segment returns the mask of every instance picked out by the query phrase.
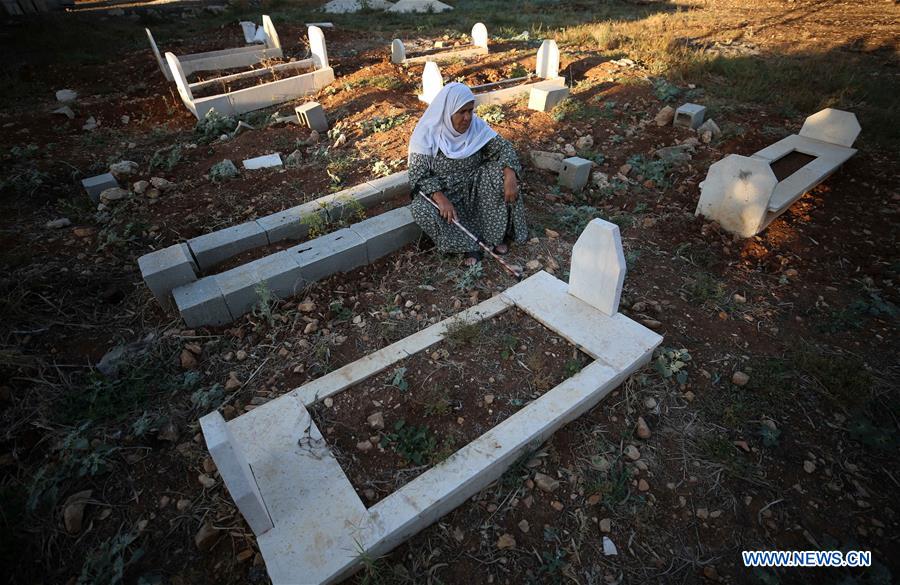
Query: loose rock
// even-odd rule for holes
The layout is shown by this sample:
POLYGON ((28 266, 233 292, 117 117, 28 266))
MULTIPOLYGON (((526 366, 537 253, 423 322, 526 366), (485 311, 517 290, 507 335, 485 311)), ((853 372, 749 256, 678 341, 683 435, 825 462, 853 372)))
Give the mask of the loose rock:
POLYGON ((129 195, 128 191, 119 187, 114 187, 102 191, 99 197, 100 201, 107 204, 124 198, 129 195))
POLYGON ((645 492, 649 491, 650 487, 648 482, 643 478, 641 478, 638 483, 638 490, 641 492, 645 492))
POLYGON ((137 171, 139 167, 138 163, 132 161, 125 160, 111 164, 108 171, 117 179, 121 180, 129 177, 137 171))
POLYGON ((147 180, 139 180, 133 184, 133 192, 139 195, 143 195, 148 188, 150 184, 147 180))
POLYGON ((75 101, 79 95, 74 90, 68 89, 57 90, 55 95, 58 102, 63 103, 69 103, 75 101))
POLYGON ((66 217, 46 222, 44 227, 48 229, 60 229, 71 225, 71 221, 66 217))
POLYGON ((70 495, 65 502, 63 514, 66 531, 70 534, 77 534, 81 532, 83 519, 84 509, 92 494, 92 490, 86 490, 70 495))
POLYGON ((665 126, 672 123, 674 119, 675 113, 675 109, 670 106, 665 106, 656 114, 655 119, 656 124, 660 127, 665 126))
POLYGON ((739 371, 735 371, 732 377, 732 383, 738 386, 745 386, 749 381, 750 377, 746 373, 739 371))
POLYGON ((577 150, 582 151, 588 150, 593 147, 594 143, 594 138, 590 135, 585 135, 577 140, 575 145, 577 150))
POLYGON ((516 541, 514 536, 508 533, 505 533, 499 537, 496 547, 501 550, 513 548, 516 546, 516 541))
POLYGON ((518 523, 518 525, 519 529, 524 533, 528 533, 530 529, 530 526, 528 521, 524 519, 518 523))
POLYGON ((207 521, 201 527, 194 538, 195 544, 200 551, 207 551, 213 547, 218 537, 218 531, 211 523, 207 521))
POLYGON ((363 452, 367 452, 373 448, 373 444, 369 440, 365 440, 357 443, 356 447, 359 451, 363 452))
POLYGON ((537 473, 534 478, 535 483, 542 491, 551 493, 557 490, 560 484, 559 481, 543 473, 537 473))
POLYGON ((611 518, 604 518, 600 520, 599 525, 601 532, 607 533, 611 533, 611 518))
POLYGON ((624 453, 627 458, 632 461, 636 461, 640 459, 641 455, 639 451, 634 445, 629 445, 624 448, 624 453))
POLYGON ((384 429, 384 418, 382 412, 377 412, 367 417, 367 421, 371 429, 379 430, 384 429))
POLYGON ((639 417, 637 420, 636 435, 641 439, 645 440, 650 438, 651 432, 649 427, 643 417, 639 417))
POLYGON ((175 187, 175 183, 172 182, 160 177, 154 177, 150 179, 150 184, 155 188, 163 192, 165 192, 175 187))
POLYGON ((192 353, 186 349, 181 351, 180 357, 180 361, 182 369, 190 370, 198 368, 198 363, 196 358, 193 353, 192 353))
POLYGON ((215 480, 207 474, 201 474, 197 477, 199 482, 204 488, 209 489, 215 486, 215 480))

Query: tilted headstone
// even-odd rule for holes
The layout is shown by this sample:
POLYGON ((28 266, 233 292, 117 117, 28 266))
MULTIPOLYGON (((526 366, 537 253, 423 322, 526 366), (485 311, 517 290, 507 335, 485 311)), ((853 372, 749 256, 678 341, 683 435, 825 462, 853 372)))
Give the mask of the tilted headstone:
MULTIPOLYGON (((268 49, 269 48, 281 48, 280 41, 271 18, 267 15, 262 15, 262 28, 264 32, 264 41, 268 49)), ((325 61, 327 62, 327 55, 325 61)), ((323 47, 324 45, 324 39, 323 41, 323 47)))
POLYGON ((696 213, 715 220, 726 230, 744 237, 750 237, 759 232, 765 220, 770 198, 778 181, 767 160, 737 155, 731 155, 711 165, 706 178, 701 185, 701 194, 696 213))
POLYGON ((308 28, 308 37, 310 45, 310 49, 315 66, 318 69, 327 68, 329 64, 327 51, 324 34, 320 28, 312 26, 308 28))
POLYGON ((552 79, 558 77, 560 58, 559 51, 555 40, 544 40, 537 53, 536 76, 546 79, 552 79))
POLYGON ((861 131, 861 127, 854 113, 831 108, 826 108, 808 117, 799 133, 800 136, 843 146, 850 148, 861 131))
POLYGON ((255 38, 257 26, 255 23, 248 21, 240 21, 239 23, 242 29, 246 44, 251 44, 255 42, 255 38))
POLYGON ((572 252, 568 292, 609 316, 614 316, 618 311, 622 289, 626 272, 626 265, 618 226, 601 219, 594 219, 587 225, 574 246, 572 252))

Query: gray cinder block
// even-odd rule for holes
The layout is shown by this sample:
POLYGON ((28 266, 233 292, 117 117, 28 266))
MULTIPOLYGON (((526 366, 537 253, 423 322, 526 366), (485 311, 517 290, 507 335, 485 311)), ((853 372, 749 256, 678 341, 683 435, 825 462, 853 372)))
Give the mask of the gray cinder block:
POLYGON ((345 228, 286 250, 301 268, 303 277, 306 282, 312 283, 338 272, 346 272, 366 264, 367 260, 366 242, 358 235, 349 229, 345 228))
POLYGON ((275 297, 284 298, 291 296, 303 288, 304 284, 301 268, 286 250, 256 260, 219 274, 213 277, 224 299, 230 313, 236 318, 248 312, 261 301, 260 289, 264 287, 275 297))
POLYGON ((397 250, 407 244, 415 241, 421 236, 421 230, 413 219, 409 208, 405 206, 379 215, 350 226, 350 229, 366 242, 367 257, 369 263, 397 250))
POLYGON ((327 132, 329 127, 323 107, 317 102, 309 102, 295 108, 295 111, 301 124, 319 132, 327 132))
POLYGON ((560 184, 569 188, 576 192, 581 191, 587 184, 592 166, 591 161, 578 157, 571 157, 563 160, 558 179, 560 184))
POLYGON ((269 244, 265 231, 255 220, 213 232, 189 240, 188 245, 201 270, 205 270, 231 257, 253 248, 269 244))
POLYGON ((569 87, 560 87, 555 84, 542 82, 534 85, 530 88, 528 109, 544 112, 549 112, 569 95, 569 87))
POLYGON ((120 187, 114 176, 110 173, 105 173, 93 177, 89 177, 82 180, 82 184, 90 198, 95 203, 99 203, 100 194, 107 189, 120 187))
POLYGON ((299 240, 308 236, 308 225, 302 222, 303 217, 315 212, 313 207, 309 203, 293 207, 264 217, 257 220, 257 224, 263 228, 270 244, 285 240, 299 240))
POLYGON ((389 200, 402 195, 410 195, 411 188, 409 183, 408 172, 404 171, 370 181, 368 181, 368 185, 380 192, 380 201, 389 200))
POLYGON ((226 325, 234 320, 228 309, 223 296, 213 277, 207 277, 177 288, 173 290, 173 295, 176 305, 186 324, 190 327, 226 325))
POLYGON ((139 258, 138 263, 143 278, 148 287, 160 303, 165 306, 169 304, 171 291, 175 288, 197 280, 197 267, 187 245, 182 243, 149 253, 139 258))
POLYGON ((706 111, 706 107, 697 104, 687 103, 677 108, 673 122, 673 125, 679 127, 685 127, 693 129, 697 128, 703 123, 706 111))

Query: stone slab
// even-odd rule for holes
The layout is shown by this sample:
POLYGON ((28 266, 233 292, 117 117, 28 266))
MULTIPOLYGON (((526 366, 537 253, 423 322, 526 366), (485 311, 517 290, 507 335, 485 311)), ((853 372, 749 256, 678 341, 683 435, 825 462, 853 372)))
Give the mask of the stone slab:
POLYGON ((626 271, 626 266, 618 225, 600 219, 595 219, 589 222, 573 247, 568 292, 607 315, 612 316, 617 314, 626 271))
POLYGON ((557 84, 542 82, 531 86, 529 97, 528 109, 544 112, 549 112, 569 96, 569 87, 559 87, 557 84))
POLYGON ((451 10, 454 8, 438 0, 400 0, 386 10, 387 12, 398 13, 438 13, 451 10))
POLYGON ((561 77, 543 81, 538 81, 530 83, 526 82, 521 84, 482 93, 476 93, 476 98, 475 102, 476 106, 485 105, 500 104, 519 99, 521 97, 527 95, 532 87, 539 84, 546 86, 555 86, 561 88, 565 87, 565 79, 561 77))
POLYGON ((563 160, 567 157, 561 153, 542 151, 532 150, 530 153, 530 157, 533 165, 539 169, 548 170, 557 173, 561 171, 563 160))
POLYGON ((255 220, 213 232, 190 239, 188 245, 201 270, 207 270, 213 266, 231 257, 259 246, 263 246, 269 243, 264 229, 255 220))
POLYGON ((243 167, 248 170, 252 170, 275 167, 282 166, 283 164, 280 153, 274 153, 249 159, 243 160, 243 167))
POLYGON ((226 325, 234 320, 230 313, 220 290, 213 277, 207 277, 173 289, 173 297, 179 312, 188 327, 215 326, 226 325))
POLYGON ((352 225, 350 229, 366 242, 367 260, 369 264, 380 258, 397 250, 407 244, 417 241, 421 235, 421 229, 414 220, 408 207, 404 206, 373 217, 352 225))
POLYGON ((570 157, 562 160, 558 178, 559 184, 564 186, 576 192, 580 192, 587 184, 590 178, 590 173, 593 165, 591 161, 580 157, 570 157))
POLYGON ((190 250, 186 244, 182 243, 146 254, 137 260, 145 283, 160 303, 167 307, 170 302, 170 296, 173 289, 197 280, 198 269, 190 250))
POLYGON ((707 176, 701 185, 701 194, 696 211, 696 215, 702 215, 719 223, 725 230, 743 237, 752 237, 765 227, 766 215, 770 199, 778 182, 767 159, 730 155, 710 166, 707 176))
POLYGON ((344 228, 286 250, 300 267, 303 278, 311 284, 338 272, 347 272, 361 266, 365 265, 367 261, 366 242, 348 228, 344 228))
POLYGON ((100 199, 100 194, 107 189, 119 187, 118 183, 114 176, 110 173, 103 174, 86 178, 82 180, 82 185, 93 203, 99 203, 100 199))
POLYGON ((229 479, 226 486, 233 500, 255 534, 260 535, 271 529, 274 525, 268 512, 249 464, 234 441, 223 417, 217 410, 200 418, 201 429, 209 451, 221 476, 229 479))
POLYGON ((852 146, 861 131, 861 127, 854 113, 832 108, 826 108, 808 117, 799 133, 800 136, 849 148, 852 146))

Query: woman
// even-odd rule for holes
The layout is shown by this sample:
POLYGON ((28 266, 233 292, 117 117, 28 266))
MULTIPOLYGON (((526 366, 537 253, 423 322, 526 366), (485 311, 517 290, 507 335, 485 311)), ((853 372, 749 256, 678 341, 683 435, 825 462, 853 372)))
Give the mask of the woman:
POLYGON ((517 190, 521 167, 512 145, 493 130, 474 113, 474 95, 468 87, 459 83, 448 83, 435 97, 414 129, 409 146, 409 178, 413 193, 412 214, 416 222, 435 243, 440 251, 465 254, 465 266, 472 266, 481 260, 482 253, 479 245, 451 223, 456 219, 498 253, 506 254, 510 242, 523 243, 527 237, 524 206, 517 190), (424 194, 437 203, 438 209, 423 199, 424 194))

